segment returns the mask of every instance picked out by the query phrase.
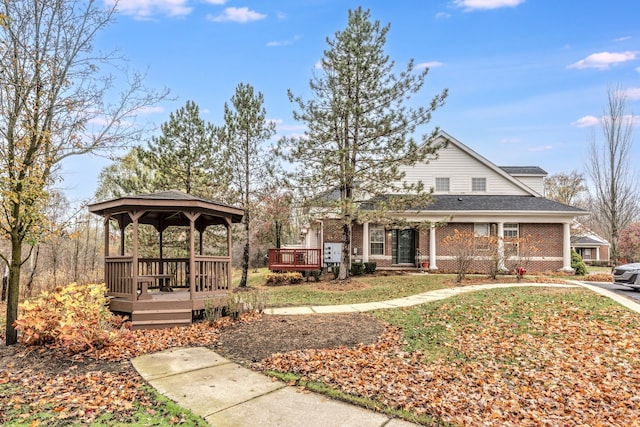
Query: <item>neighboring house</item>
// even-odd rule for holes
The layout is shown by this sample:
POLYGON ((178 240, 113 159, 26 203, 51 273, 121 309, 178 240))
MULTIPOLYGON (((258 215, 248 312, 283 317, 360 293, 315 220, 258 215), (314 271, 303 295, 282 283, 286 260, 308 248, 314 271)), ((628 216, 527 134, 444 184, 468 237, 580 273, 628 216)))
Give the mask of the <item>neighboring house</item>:
POLYGON ((571 246, 580 255, 586 264, 608 264, 609 260, 609 250, 610 246, 609 242, 577 223, 573 230, 573 235, 571 239, 571 246))
MULTIPOLYGON (((571 238, 570 227, 576 218, 589 212, 545 198, 543 180, 547 173, 539 167, 519 166, 499 167, 448 134, 442 132, 436 137, 448 139, 448 146, 438 151, 438 158, 403 169, 406 173, 405 179, 410 182, 422 181, 426 188, 434 188, 434 202, 417 210, 398 212, 389 216, 406 219, 410 225, 396 228, 367 222, 354 224, 352 230, 352 261, 376 262, 379 269, 418 267, 427 262, 429 270, 455 271, 454 257, 441 242, 445 237, 454 233, 455 229, 462 231, 474 231, 478 239, 488 235, 507 237, 530 237, 538 242, 539 252, 528 261, 528 271, 571 271, 571 238), (436 224, 445 220, 445 225, 423 227, 426 222, 436 224)), ((335 262, 341 247, 342 236, 338 220, 325 217, 316 219, 303 229, 302 240, 306 248, 323 248, 323 260, 335 262)), ((480 260, 471 268, 484 271, 480 260)))

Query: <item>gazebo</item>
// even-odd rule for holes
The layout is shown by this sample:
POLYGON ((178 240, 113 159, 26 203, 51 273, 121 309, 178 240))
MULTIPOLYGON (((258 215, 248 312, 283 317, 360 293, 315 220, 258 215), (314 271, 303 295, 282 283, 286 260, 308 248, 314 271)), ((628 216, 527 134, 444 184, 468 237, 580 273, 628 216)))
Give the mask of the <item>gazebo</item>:
POLYGON ((191 323, 194 313, 205 309, 207 304, 222 304, 231 284, 232 223, 240 223, 244 214, 242 209, 197 197, 180 191, 173 190, 162 192, 125 197, 89 205, 89 211, 104 217, 104 278, 112 311, 130 316, 133 328, 157 328, 191 323), (173 235, 188 241, 188 257, 165 257, 164 234, 170 226, 173 235), (203 238, 209 226, 222 226, 223 250, 216 255, 204 255, 203 238), (140 257, 140 249, 151 250, 140 246, 141 235, 139 226, 144 224, 151 225, 157 233, 157 242, 152 245, 156 256, 140 257), (111 253, 112 222, 117 222, 118 230, 116 239, 119 243, 116 255, 111 253))

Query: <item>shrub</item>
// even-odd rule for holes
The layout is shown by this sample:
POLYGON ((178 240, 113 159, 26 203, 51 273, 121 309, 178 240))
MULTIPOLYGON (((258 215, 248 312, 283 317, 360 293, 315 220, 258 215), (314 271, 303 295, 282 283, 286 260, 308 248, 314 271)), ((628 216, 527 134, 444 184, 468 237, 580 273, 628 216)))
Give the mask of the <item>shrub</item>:
POLYGON ((319 282, 320 280, 321 274, 321 270, 313 270, 312 269, 311 274, 316 282, 319 282))
POLYGON ((97 284, 79 285, 75 282, 64 287, 58 288, 51 292, 43 292, 39 298, 31 301, 26 301, 20 305, 22 314, 15 323, 15 328, 20 331, 19 340, 25 345, 58 345, 65 348, 72 354, 79 353, 94 348, 100 348, 113 342, 118 336, 117 328, 122 324, 123 318, 115 315, 108 309, 108 300, 106 296, 106 288, 104 284, 97 284))
POLYGON ((333 279, 336 280, 339 276, 340 265, 338 264, 329 267, 333 275, 333 279))
POLYGON ((266 281, 265 285, 270 286, 285 286, 289 285, 298 284, 303 281, 303 275, 299 272, 287 272, 283 273, 271 273, 266 276, 266 281))
POLYGON ((225 313, 235 320, 243 313, 253 311, 257 313, 262 313, 266 307, 269 295, 268 292, 257 290, 250 290, 228 294, 225 308, 224 309, 225 313))
POLYGON ((574 270, 576 275, 580 275, 582 276, 586 274, 587 274, 587 267, 582 258, 576 251, 572 250, 571 259, 571 266, 574 270))
POLYGON ((211 324, 212 324, 223 316, 226 309, 226 299, 223 297, 215 297, 217 298, 205 300, 205 305, 203 314, 203 318, 211 324))
POLYGON ((375 262, 365 262, 364 265, 364 270, 365 274, 371 274, 375 273, 377 267, 377 263, 375 262))
POLYGON ((350 271, 351 275, 356 276, 362 275, 364 271, 364 264, 361 262, 355 262, 351 264, 351 267, 350 271))

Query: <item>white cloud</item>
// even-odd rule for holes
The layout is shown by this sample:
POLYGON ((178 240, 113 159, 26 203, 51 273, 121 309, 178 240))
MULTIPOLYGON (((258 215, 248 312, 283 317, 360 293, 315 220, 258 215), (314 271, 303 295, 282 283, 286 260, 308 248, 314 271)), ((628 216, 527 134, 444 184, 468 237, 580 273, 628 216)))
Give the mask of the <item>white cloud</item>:
POLYGON ((568 68, 575 68, 579 69, 592 68, 603 70, 609 69, 611 65, 616 65, 628 61, 636 59, 638 52, 634 51, 626 51, 622 52, 600 52, 589 55, 585 58, 574 63, 568 66, 568 68))
POLYGON ((155 114, 159 114, 164 112, 164 108, 159 106, 146 106, 148 107, 143 107, 136 110, 138 114, 143 115, 155 114))
MULTIPOLYGON (((600 118, 594 116, 588 115, 590 116, 585 116, 570 124, 580 128, 582 128, 600 125, 605 121, 606 121, 610 118, 608 116, 604 116, 600 118)), ((622 123, 626 123, 635 126, 640 126, 640 116, 626 115, 622 117, 622 123)))
POLYGON ((629 88, 624 91, 626 95, 629 100, 640 100, 640 87, 635 87, 633 88, 629 88))
POLYGON ((614 39, 615 42, 620 42, 629 40, 633 37, 629 36, 625 36, 621 37, 614 39))
POLYGON ((448 13, 444 12, 437 12, 435 16, 436 19, 447 19, 451 17, 452 16, 448 13))
MULTIPOLYGON (((127 0, 118 2, 118 11, 124 14, 133 16, 136 19, 149 19, 154 15, 166 15, 176 17, 188 15, 194 9, 187 6, 188 0, 127 0)), ((111 5, 115 4, 115 0, 105 0, 105 4, 111 5)))
POLYGON ((223 13, 217 16, 210 15, 206 18, 214 22, 232 22, 245 23, 264 19, 267 15, 263 14, 250 10, 246 7, 239 8, 231 7, 227 7, 223 13))
POLYGON ((500 140, 500 143, 509 144, 521 143, 521 140, 517 138, 504 138, 500 140))
POLYGON ((431 62, 426 62, 420 63, 415 66, 416 69, 433 68, 440 67, 444 65, 442 62, 436 61, 429 61, 431 62))
POLYGON ((455 5, 462 8, 466 11, 483 10, 497 9, 504 7, 515 7, 521 4, 526 0, 454 0, 455 5))
POLYGON ((223 5, 225 4, 227 0, 204 0, 205 3, 216 5, 223 5))
POLYGON ((600 119, 597 117, 590 115, 581 118, 571 123, 571 125, 580 128, 595 126, 600 124, 600 119))
POLYGON ((527 149, 527 151, 532 152, 536 152, 549 151, 553 149, 554 148, 550 145, 544 145, 546 146, 531 147, 527 149))
POLYGON ((296 41, 300 39, 300 36, 295 36, 289 39, 277 41, 273 41, 267 42, 267 46, 270 47, 275 47, 291 45, 292 44, 296 41))

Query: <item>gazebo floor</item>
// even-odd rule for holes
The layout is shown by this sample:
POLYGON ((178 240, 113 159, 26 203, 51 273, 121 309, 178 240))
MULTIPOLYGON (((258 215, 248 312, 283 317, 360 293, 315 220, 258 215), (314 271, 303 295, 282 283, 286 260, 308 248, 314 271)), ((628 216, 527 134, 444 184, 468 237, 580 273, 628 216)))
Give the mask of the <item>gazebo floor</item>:
POLYGON ((149 291, 146 299, 133 301, 129 299, 119 298, 111 298, 110 303, 110 311, 129 317, 132 323, 132 329, 173 327, 177 326, 191 324, 193 320, 194 312, 204 310, 208 301, 222 305, 226 303, 226 292, 222 291, 200 295, 192 299, 189 291, 179 289, 172 292, 149 291))

